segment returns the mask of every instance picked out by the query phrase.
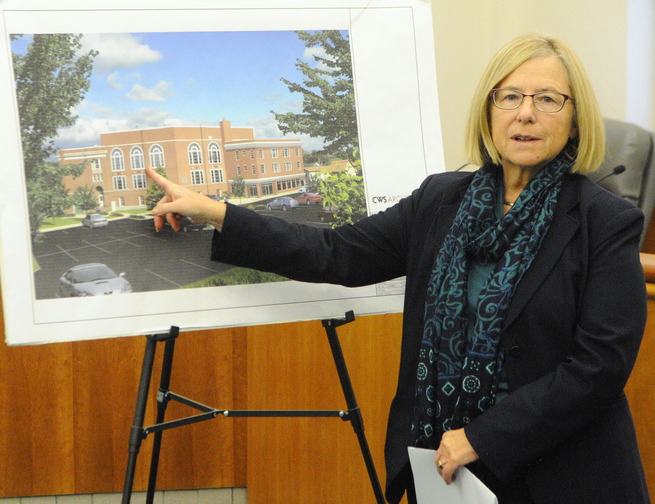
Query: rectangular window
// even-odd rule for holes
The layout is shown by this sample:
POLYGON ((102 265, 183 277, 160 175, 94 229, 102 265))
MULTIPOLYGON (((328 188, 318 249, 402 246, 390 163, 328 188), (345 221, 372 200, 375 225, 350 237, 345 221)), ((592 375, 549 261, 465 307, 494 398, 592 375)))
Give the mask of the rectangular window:
POLYGON ((266 172, 265 164, 260 164, 260 172, 261 174, 265 174, 266 172))
POLYGON ((118 206, 120 207, 124 207, 125 205, 125 199, 123 197, 119 197, 118 200, 118 206))
POLYGON ((239 160, 239 152, 237 149, 235 152, 235 159, 238 160, 239 160))
POLYGON ((285 169, 285 171, 292 171, 292 163, 290 162, 286 162, 284 163, 285 169))
POLYGON ((145 205, 145 201, 143 196, 138 196, 138 204, 139 206, 143 206, 145 205))
POLYGON ((254 149, 251 149, 250 152, 250 158, 253 159, 255 158, 254 149))
POLYGON ((296 157, 297 156, 301 155, 300 154, 300 148, 295 148, 296 157))
POLYGON ((164 152, 160 146, 154 146, 150 152, 150 160, 152 168, 161 167, 165 167, 164 158, 164 152))
POLYGON ((297 168, 298 170, 302 170, 301 162, 299 160, 297 163, 297 168))
POLYGON ((248 188, 249 196, 252 197, 258 197, 258 189, 256 185, 249 185, 248 188))
POLYGON ((241 176, 241 167, 238 165, 236 169, 237 173, 237 176, 241 176))
POLYGON ((214 183, 220 183, 224 182, 223 171, 222 169, 213 169, 210 171, 211 177, 211 182, 214 183))
POLYGON ((98 173, 100 174, 92 174, 92 181, 95 183, 103 182, 103 177, 102 173, 98 173))
POLYGON ((268 183, 266 184, 262 184, 262 195, 266 196, 268 195, 272 195, 273 193, 273 187, 272 183, 268 183))
POLYGON ((101 164, 99 159, 92 159, 91 161, 91 165, 92 171, 100 171, 101 169, 101 164))
POLYGON ((192 170, 190 173, 192 186, 193 185, 197 185, 204 184, 205 177, 204 176, 204 171, 200 170, 192 170))
POLYGON ((284 148, 283 151, 283 157, 290 157, 290 149, 286 148, 284 148))
POLYGON ((272 169, 273 173, 279 173, 280 171, 280 164, 278 163, 272 163, 272 169))
POLYGON ((194 145, 191 149, 190 147, 188 154, 189 154, 189 164, 192 165, 201 165, 202 163, 201 151, 200 151, 199 147, 198 147, 194 145))
POLYGON ((136 175, 132 175, 134 189, 146 189, 147 187, 146 175, 144 174, 138 174, 136 175))
POLYGON ((124 176, 114 176, 113 179, 113 186, 114 190, 124 190, 127 188, 126 181, 126 177, 124 176))
POLYGON ((271 151, 271 157, 274 158, 278 158, 278 149, 276 148, 272 148, 271 151))
POLYGON ((117 149, 112 153, 111 160, 112 171, 124 171, 124 161, 122 153, 117 149))
POLYGON ((264 151, 263 149, 259 149, 259 158, 262 159, 264 158, 264 151))
POLYGON ((256 173, 256 166, 257 165, 253 164, 252 163, 251 168, 253 175, 257 174, 256 173))

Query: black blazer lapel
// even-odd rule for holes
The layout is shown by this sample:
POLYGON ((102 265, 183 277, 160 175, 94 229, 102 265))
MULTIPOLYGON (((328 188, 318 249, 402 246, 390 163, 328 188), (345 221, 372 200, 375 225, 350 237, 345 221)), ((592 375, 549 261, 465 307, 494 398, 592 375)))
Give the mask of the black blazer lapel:
POLYGON ((573 211, 579 205, 578 177, 572 179, 567 177, 562 188, 553 220, 540 248, 531 265, 517 286, 511 302, 505 325, 505 330, 516 320, 529 300, 540 287, 546 277, 560 259, 562 253, 580 226, 580 221, 573 211))

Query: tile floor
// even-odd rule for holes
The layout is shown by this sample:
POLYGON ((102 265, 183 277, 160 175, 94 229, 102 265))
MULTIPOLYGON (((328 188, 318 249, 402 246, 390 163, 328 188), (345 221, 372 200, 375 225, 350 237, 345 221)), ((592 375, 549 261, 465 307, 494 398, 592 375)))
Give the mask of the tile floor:
MULTIPOLYGON (((155 492, 154 504, 247 504, 247 492, 245 488, 223 488, 218 489, 183 490, 175 491, 159 491, 155 492)), ((92 494, 34 497, 0 498, 0 504, 122 504, 122 493, 106 493, 104 494, 92 494)), ((133 492, 130 504, 145 504, 146 492, 133 492)))

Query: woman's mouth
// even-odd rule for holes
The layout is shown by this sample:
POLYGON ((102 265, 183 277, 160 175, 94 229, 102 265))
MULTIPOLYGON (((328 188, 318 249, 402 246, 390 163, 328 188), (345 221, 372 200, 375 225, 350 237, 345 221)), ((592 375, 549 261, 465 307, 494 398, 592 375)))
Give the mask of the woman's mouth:
POLYGON ((526 135, 514 135, 512 138, 513 140, 521 142, 526 142, 538 140, 538 138, 532 136, 526 135))

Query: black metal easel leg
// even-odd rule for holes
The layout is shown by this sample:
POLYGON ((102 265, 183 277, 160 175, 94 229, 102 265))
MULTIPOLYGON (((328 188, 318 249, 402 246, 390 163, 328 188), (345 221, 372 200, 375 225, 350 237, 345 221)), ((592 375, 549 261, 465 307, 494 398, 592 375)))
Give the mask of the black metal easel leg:
POLYGON ((364 431, 363 418, 357 403, 354 392, 338 337, 336 327, 350 322, 354 320, 354 312, 348 311, 345 319, 331 319, 323 320, 323 326, 326 331, 336 367, 348 408, 351 423, 359 441, 360 447, 366 466, 376 499, 378 504, 384 504, 385 501, 381 486, 367 441, 364 431))
MULTIPOLYGON (((167 350, 169 346, 168 343, 176 338, 179 333, 179 328, 172 326, 169 332, 164 334, 146 336, 146 345, 142 367, 142 370, 133 423, 131 430, 128 450, 129 454, 122 499, 122 504, 130 504, 138 453, 145 435, 143 427, 156 349, 156 345, 158 341, 167 341, 167 350)), ((168 372, 168 379, 170 383, 170 367, 172 364, 172 350, 175 346, 171 346, 169 367, 168 372)), ((162 371, 162 384, 164 379, 164 368, 162 371)), ((147 492, 150 494, 150 484, 147 492)), ((152 465, 151 467, 151 478, 152 476, 152 465)), ((148 502, 152 504, 152 499, 148 502)))
MULTIPOLYGON (((157 399, 158 402, 156 424, 164 423, 165 414, 169 400, 168 394, 170 391, 170 383, 174 351, 177 333, 166 340, 163 359, 161 376, 157 399)), ((148 487, 145 504, 153 504, 156 485, 163 432, 158 430, 154 436, 148 487)))
POLYGON ((164 430, 215 418, 221 414, 226 417, 338 417, 351 422, 359 443, 377 503, 385 504, 384 497, 364 431, 363 419, 357 403, 337 333, 336 328, 354 320, 354 313, 350 310, 343 319, 331 319, 323 320, 323 325, 326 331, 348 409, 347 413, 340 411, 260 411, 256 410, 234 411, 213 408, 181 396, 170 391, 170 384, 175 341, 179 333, 179 327, 172 326, 169 333, 147 336, 147 339, 133 425, 130 437, 128 466, 125 481, 122 504, 130 504, 137 458, 143 439, 150 433, 155 433, 146 500, 146 504, 153 504, 160 455, 162 435, 164 430), (157 343, 166 341, 158 397, 157 424, 146 428, 143 427, 157 343), (201 414, 168 422, 163 422, 169 400, 174 400, 201 411, 201 414))

